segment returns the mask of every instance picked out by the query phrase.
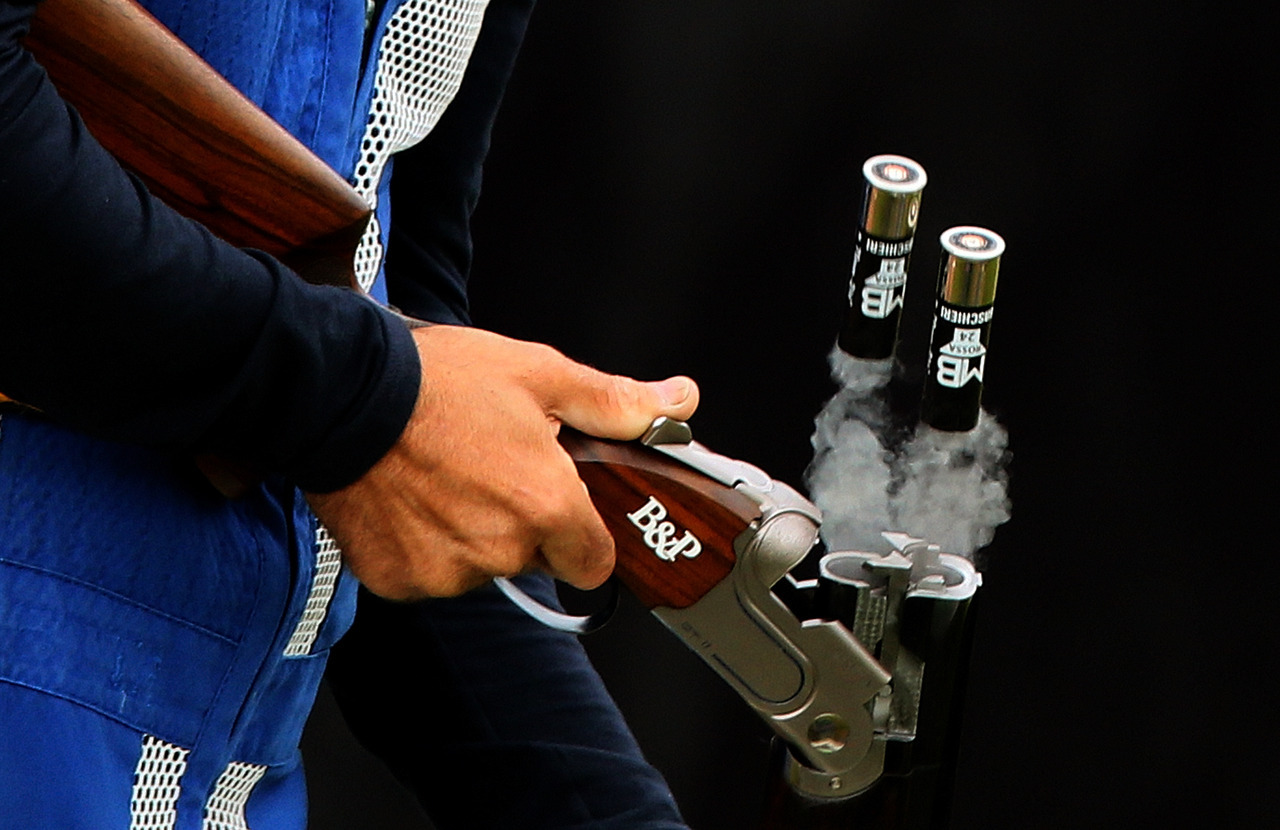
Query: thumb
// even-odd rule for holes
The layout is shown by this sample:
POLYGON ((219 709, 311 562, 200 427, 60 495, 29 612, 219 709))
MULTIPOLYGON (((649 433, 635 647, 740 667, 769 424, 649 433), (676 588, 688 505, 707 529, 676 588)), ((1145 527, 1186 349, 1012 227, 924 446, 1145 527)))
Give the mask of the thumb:
POLYGON ((698 386, 690 378, 679 376, 656 382, 644 382, 622 376, 607 374, 568 360, 566 371, 548 388, 547 411, 569 426, 596 437, 630 440, 640 437, 656 418, 664 416, 679 420, 687 420, 697 408, 699 397, 698 386))

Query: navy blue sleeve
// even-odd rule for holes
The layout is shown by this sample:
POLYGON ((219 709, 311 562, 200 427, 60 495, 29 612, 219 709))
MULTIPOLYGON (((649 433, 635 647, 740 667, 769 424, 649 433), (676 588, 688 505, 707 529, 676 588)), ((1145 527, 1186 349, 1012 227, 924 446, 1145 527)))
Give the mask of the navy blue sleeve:
POLYGON ((34 9, 34 0, 0 0, 0 391, 65 424, 97 436, 187 451, 214 451, 290 477, 308 490, 333 490, 355 480, 394 443, 413 409, 419 376, 417 353, 409 333, 388 313, 350 291, 310 286, 270 257, 230 246, 149 195, 88 133, 20 42, 34 9))
POLYGON ((392 220, 387 262, 388 301, 412 316, 440 322, 470 323, 466 289, 472 257, 470 222, 480 194, 483 163, 489 148, 493 124, 534 6, 534 0, 492 0, 486 10, 484 23, 457 95, 423 143, 395 156, 392 184, 392 220))

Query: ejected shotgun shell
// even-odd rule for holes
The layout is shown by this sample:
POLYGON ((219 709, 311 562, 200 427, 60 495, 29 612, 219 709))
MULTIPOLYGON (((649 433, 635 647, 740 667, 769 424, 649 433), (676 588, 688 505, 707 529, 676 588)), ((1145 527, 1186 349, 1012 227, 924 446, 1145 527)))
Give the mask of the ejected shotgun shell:
POLYGON ((891 358, 895 350, 907 276, 908 263, 918 219, 921 196, 927 181, 925 170, 915 161, 896 155, 879 155, 868 159, 863 166, 866 190, 848 292, 849 308, 838 341, 839 348, 853 357, 878 360, 891 358))
POLYGON ((987 229, 966 226, 948 229, 940 236, 945 259, 940 271, 928 370, 922 401, 921 418, 924 423, 943 431, 968 431, 975 427, 979 417, 985 367, 1000 259, 1006 245, 1000 236, 987 229))

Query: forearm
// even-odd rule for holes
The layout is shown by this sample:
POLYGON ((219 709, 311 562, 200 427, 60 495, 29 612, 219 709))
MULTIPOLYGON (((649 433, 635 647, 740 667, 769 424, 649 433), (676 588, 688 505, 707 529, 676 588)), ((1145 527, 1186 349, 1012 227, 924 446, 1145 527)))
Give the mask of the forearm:
POLYGON ((87 134, 19 43, 33 5, 0 1, 0 252, 0 389, 61 421, 104 437, 179 448, 217 450, 293 476, 311 489, 330 489, 355 479, 392 444, 407 419, 417 391, 417 356, 408 333, 383 311, 349 292, 311 287, 268 257, 235 249, 156 201, 87 134))

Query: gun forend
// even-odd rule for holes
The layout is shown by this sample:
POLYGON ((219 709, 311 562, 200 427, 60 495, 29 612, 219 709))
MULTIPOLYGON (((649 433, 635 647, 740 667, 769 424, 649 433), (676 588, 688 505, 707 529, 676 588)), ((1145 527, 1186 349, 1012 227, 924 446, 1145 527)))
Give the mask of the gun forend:
POLYGON ((619 577, 638 598, 754 708, 835 796, 856 792, 876 781, 883 768, 883 744, 875 739, 872 702, 892 677, 846 627, 833 620, 801 620, 769 589, 802 560, 814 545, 821 520, 819 510, 796 491, 750 465, 712 453, 693 440, 685 424, 659 419, 640 444, 603 441, 567 431, 561 436, 617 545, 619 577))

